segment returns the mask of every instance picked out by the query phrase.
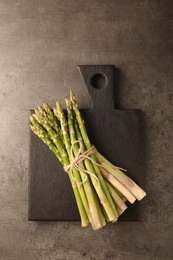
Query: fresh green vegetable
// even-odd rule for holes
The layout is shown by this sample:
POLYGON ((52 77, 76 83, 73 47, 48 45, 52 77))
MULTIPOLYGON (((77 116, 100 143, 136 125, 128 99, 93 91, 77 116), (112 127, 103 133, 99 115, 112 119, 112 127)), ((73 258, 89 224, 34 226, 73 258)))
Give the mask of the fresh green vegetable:
POLYGON ((85 227, 91 224, 93 229, 96 230, 101 228, 106 225, 107 222, 116 222, 119 216, 127 209, 126 200, 133 204, 137 200, 141 200, 147 194, 119 168, 110 163, 104 156, 100 154, 90 142, 83 118, 82 117, 73 93, 70 90, 70 99, 66 99, 67 112, 64 111, 58 101, 55 108, 50 107, 48 104, 44 103, 42 107, 38 106, 38 109, 34 109, 35 113, 30 116, 30 125, 31 129, 51 150, 62 164, 70 179, 81 219, 82 226, 85 227))

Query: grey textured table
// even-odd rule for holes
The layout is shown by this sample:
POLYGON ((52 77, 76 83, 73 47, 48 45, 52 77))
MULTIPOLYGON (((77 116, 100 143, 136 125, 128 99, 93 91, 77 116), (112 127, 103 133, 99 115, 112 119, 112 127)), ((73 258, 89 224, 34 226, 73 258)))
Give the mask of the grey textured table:
POLYGON ((171 32, 172 24, 172 0, 139 1, 135 0, 129 1, 61 1, 51 0, 17 1, 0 0, 0 65, 1 69, 0 78, 0 113, 1 123, 0 146, 0 258, 4 260, 54 259, 59 260, 94 259, 99 260, 110 259, 127 260, 138 259, 171 259, 172 253, 171 243, 172 233, 172 176, 171 153, 172 123, 171 119, 172 97, 172 36, 171 32), (85 94, 80 95, 81 81, 76 68, 77 64, 113 64, 120 69, 118 107, 128 109, 141 109, 143 113, 141 173, 141 183, 148 195, 141 203, 141 222, 123 222, 110 225, 102 230, 95 232, 89 229, 81 229, 79 223, 73 222, 31 222, 27 221, 28 195, 27 179, 28 157, 28 110, 45 100, 52 105, 57 97, 58 92, 61 98, 65 92, 66 95, 70 87, 74 88, 78 94, 78 99, 82 107, 87 107, 88 103, 85 94))

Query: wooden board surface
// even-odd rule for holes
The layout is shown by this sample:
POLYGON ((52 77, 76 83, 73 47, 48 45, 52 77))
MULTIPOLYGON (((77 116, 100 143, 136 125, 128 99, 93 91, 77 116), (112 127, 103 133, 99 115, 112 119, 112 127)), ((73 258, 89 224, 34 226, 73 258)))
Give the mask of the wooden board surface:
MULTIPOLYGON (((91 108, 87 109, 81 111, 84 118, 91 141, 104 156, 114 164, 126 168, 130 177, 139 184, 140 172, 140 110, 120 110, 114 108, 116 89, 115 69, 113 65, 89 66, 84 65, 79 67, 82 76, 91 101, 91 108)), ((56 158, 44 143, 30 131, 30 148, 29 171, 29 199, 28 220, 80 220, 76 204, 67 174, 64 171, 61 165, 56 158)), ((129 206, 125 213, 120 218, 120 220, 133 221, 140 221, 140 214, 139 205, 137 201, 135 204, 129 206)))

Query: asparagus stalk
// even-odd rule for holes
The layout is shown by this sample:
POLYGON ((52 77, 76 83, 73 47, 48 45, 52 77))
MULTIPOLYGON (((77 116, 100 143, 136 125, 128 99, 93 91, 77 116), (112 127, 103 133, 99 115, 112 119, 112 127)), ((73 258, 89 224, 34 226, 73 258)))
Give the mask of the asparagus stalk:
POLYGON ((117 193, 115 190, 107 180, 106 183, 107 185, 112 198, 117 207, 122 211, 120 212, 124 212, 127 208, 127 206, 121 198, 117 193))
POLYGON ((124 211, 122 210, 118 207, 116 207, 119 217, 124 211))
MULTIPOLYGON (((66 149, 70 162, 72 162, 71 146, 69 135, 69 133, 67 123, 64 112, 62 108, 59 103, 60 102, 56 102, 56 109, 53 110, 57 112, 55 112, 60 122, 63 136, 63 138, 66 149)), ((79 191, 84 207, 90 222, 92 222, 91 214, 90 211, 88 202, 84 188, 84 185, 81 185, 82 181, 79 171, 74 167, 73 166, 72 171, 74 176, 76 180, 76 181, 79 191)))
MULTIPOLYGON (((95 172, 98 178, 100 183, 100 187, 98 187, 98 186, 95 179, 91 176, 91 179, 94 186, 102 204, 110 221, 116 220, 118 216, 118 214, 116 210, 108 189, 105 183, 99 168, 96 164, 92 164, 88 159, 85 159, 84 162, 86 167, 88 171, 95 172)), ((75 113, 79 128, 84 144, 86 148, 87 149, 91 148, 91 144, 85 127, 84 122, 79 111, 77 103, 73 94, 71 90, 70 93, 70 99, 72 103, 74 113, 75 113)), ((96 162, 96 158, 94 154, 91 155, 92 160, 96 162)))
MULTIPOLYGON (((122 169, 117 167, 112 164, 103 156, 97 151, 89 156, 92 158, 86 158, 74 167, 72 163, 70 169, 69 167, 68 173, 74 193, 81 218, 82 226, 86 226, 90 223, 95 230, 105 226, 107 221, 115 222, 127 207, 124 201, 128 200, 132 204, 136 199, 140 200, 147 194, 139 186, 121 171, 122 169)), ((79 150, 82 146, 81 154, 92 147, 81 115, 76 101, 71 90, 70 95, 70 100, 66 99, 67 113, 67 119, 63 110, 58 102, 56 104, 56 109, 52 109, 48 104, 44 103, 43 105, 44 109, 39 105, 34 114, 30 116, 30 125, 31 129, 43 142, 47 144, 49 148, 55 155, 64 167, 69 166, 79 154, 79 150), (76 142, 76 141, 80 141, 80 145, 76 142)))
MULTIPOLYGON (((103 226, 105 223, 105 218, 108 223, 110 221, 106 213, 102 204, 100 206, 100 204, 98 201, 97 208, 99 212, 99 216, 100 215, 103 226)), ((83 154, 85 150, 85 147, 83 143, 83 140, 80 133, 78 125, 76 119, 74 119, 74 126, 75 132, 77 139, 77 140, 81 142, 83 148, 82 149, 83 154)), ((96 198, 98 198, 97 194, 94 192, 95 199, 96 198)), ((84 160, 84 168, 86 165, 87 158, 85 162, 84 160)), ((86 166, 87 171, 89 169, 90 171, 90 168, 87 168, 86 166)), ((89 160, 89 162, 88 165, 90 162, 89 160)), ((92 165, 91 166, 92 168, 92 165)), ((95 189, 94 190, 95 192, 95 189)))
POLYGON ((135 202, 136 198, 130 193, 128 189, 126 189, 124 185, 120 182, 107 171, 103 168, 101 168, 101 171, 105 179, 109 182, 123 194, 132 205, 135 202))
MULTIPOLYGON (((80 171, 81 176, 83 183, 84 181, 84 186, 85 192, 87 197, 90 210, 92 218, 92 222, 91 223, 93 227, 93 229, 98 229, 102 227, 104 225, 106 225, 105 219, 102 213, 98 200, 97 196, 94 195, 94 189, 92 188, 88 177, 87 178, 85 182, 85 177, 83 173, 83 172, 80 171)), ((77 140, 74 127, 73 124, 74 120, 72 110, 71 100, 66 99, 66 104, 68 116, 68 123, 71 145, 74 143, 73 147, 73 151, 75 156, 78 154, 79 148, 78 144, 74 142, 77 140)), ((80 170, 85 170, 85 167, 83 162, 82 161, 79 165, 79 167, 82 169, 80 170)))
MULTIPOLYGON (((91 146, 87 133, 84 123, 79 110, 78 111, 78 106, 76 102, 75 98, 71 90, 70 95, 70 97, 73 104, 73 108, 75 112, 78 123, 80 127, 81 134, 83 138, 86 147, 88 150, 91 146)), ((121 183, 110 176, 109 172, 110 171, 105 171, 102 167, 101 169, 96 165, 94 165, 97 173, 102 176, 100 173, 100 170, 104 176, 104 177, 108 179, 113 181, 112 183, 113 185, 116 184, 116 187, 121 189, 120 192, 132 203, 134 203, 135 199, 135 198, 127 189, 125 185, 121 185, 121 183), (126 193, 126 197, 125 195, 126 193)), ((103 184, 104 190, 106 194, 108 197, 109 199, 109 194, 108 190, 104 181, 102 182, 103 184)), ((91 156, 95 161, 97 157, 95 154, 91 155, 91 156)), ((109 167, 109 170, 110 170, 111 167, 109 167)), ((107 163, 108 165, 108 162, 107 163)), ((116 169, 117 171, 117 168, 116 169)), ((119 171, 120 173, 120 170, 119 171)), ((141 190, 142 192, 142 189, 141 190)), ((144 194, 145 196, 145 193, 144 194)))
POLYGON ((127 188, 134 196, 137 200, 141 200, 142 198, 146 196, 146 192, 142 189, 130 178, 119 169, 108 161, 105 157, 103 157, 97 150, 96 154, 97 158, 98 161, 105 170, 111 174, 127 188))
POLYGON ((113 188, 119 196, 123 201, 124 202, 128 201, 127 200, 125 196, 120 192, 119 193, 119 189, 118 191, 114 186, 112 186, 113 188))
MULTIPOLYGON (((103 203, 102 198, 102 197, 106 195, 104 194, 101 186, 98 187, 98 183, 96 181, 94 177, 90 176, 91 180, 96 191, 101 203, 102 203, 102 209, 104 213, 105 217, 108 222, 111 221, 116 221, 118 217, 118 214, 116 210, 115 214, 116 214, 114 218, 112 219, 111 220, 109 215, 108 215, 103 203)), ((91 172, 95 173, 94 168, 90 160, 86 159, 84 160, 84 164, 87 170, 91 172)), ((77 137, 77 139, 83 143, 83 141, 79 128, 77 121, 76 119, 74 123, 74 124, 77 137)), ((83 152, 87 151, 86 150, 85 146, 83 144, 83 152)), ((114 203, 113 205, 113 209, 115 209, 114 203)), ((107 201, 105 202, 105 201, 103 202, 108 203, 107 201)))
MULTIPOLYGON (((48 134, 53 141, 61 156, 63 166, 67 166, 70 163, 65 149, 62 145, 62 144, 59 138, 58 139, 58 135, 51 127, 41 116, 39 117, 37 112, 37 116, 36 114, 30 116, 30 120, 33 126, 39 127, 39 126, 43 125, 43 127, 47 130, 48 134), (37 120, 38 118, 38 122, 37 120)), ((82 226, 85 227, 89 224, 90 221, 89 220, 82 202, 80 195, 79 190, 69 170, 68 173, 71 183, 73 189, 77 204, 79 212, 81 219, 82 226)))

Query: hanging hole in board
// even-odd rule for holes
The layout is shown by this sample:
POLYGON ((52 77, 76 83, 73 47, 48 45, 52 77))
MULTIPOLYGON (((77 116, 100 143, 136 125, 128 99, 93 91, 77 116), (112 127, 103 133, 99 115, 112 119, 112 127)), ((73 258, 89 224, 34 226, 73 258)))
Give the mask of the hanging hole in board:
POLYGON ((93 87, 97 89, 101 89, 107 86, 107 79, 106 75, 105 75, 102 73, 97 73, 93 75, 92 76, 90 80, 90 83, 93 87))

